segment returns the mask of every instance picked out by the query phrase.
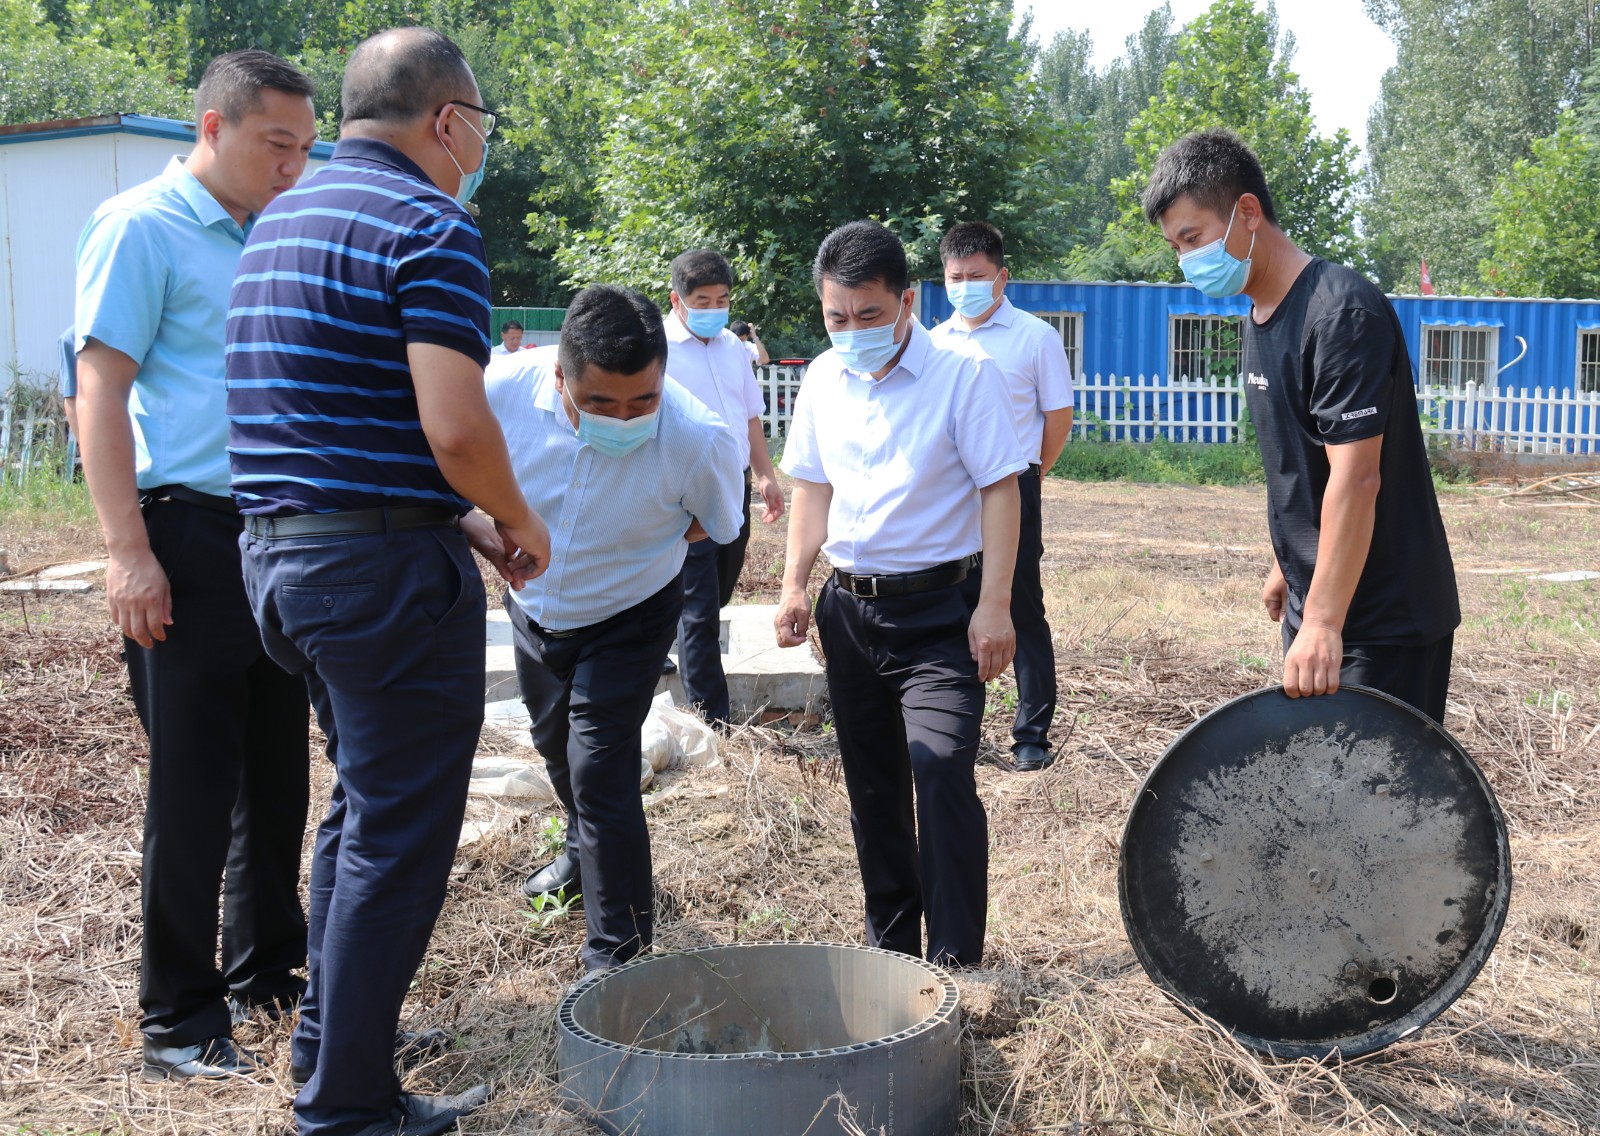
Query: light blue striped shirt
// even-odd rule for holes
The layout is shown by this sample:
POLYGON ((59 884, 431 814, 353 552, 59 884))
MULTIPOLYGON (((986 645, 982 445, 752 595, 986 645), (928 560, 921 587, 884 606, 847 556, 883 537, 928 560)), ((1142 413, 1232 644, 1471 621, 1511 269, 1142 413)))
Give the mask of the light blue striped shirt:
POLYGON ((486 372, 487 398, 505 433, 515 474, 529 503, 544 518, 552 534, 549 570, 512 596, 531 620, 548 630, 565 631, 593 625, 647 599, 671 582, 681 571, 687 548, 684 533, 696 518, 716 543, 732 543, 742 525, 742 467, 735 433, 671 378, 665 379, 657 435, 624 457, 603 455, 579 440, 554 381, 555 346, 493 357, 486 372))

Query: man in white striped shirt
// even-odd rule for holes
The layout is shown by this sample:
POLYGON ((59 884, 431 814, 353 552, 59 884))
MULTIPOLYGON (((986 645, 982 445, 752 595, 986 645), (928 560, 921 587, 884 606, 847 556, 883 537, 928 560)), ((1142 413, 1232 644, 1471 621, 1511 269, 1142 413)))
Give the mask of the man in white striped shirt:
POLYGON ((489 401, 504 430, 517 480, 551 528, 551 557, 546 574, 508 595, 520 692, 533 720, 532 735, 569 819, 566 851, 530 876, 522 888, 529 896, 566 889, 583 892, 588 933, 581 960, 588 971, 620 964, 649 948, 653 939, 650 843, 639 793, 642 727, 683 603, 681 576, 690 541, 729 542, 739 532, 742 463, 736 433, 664 374, 668 345, 660 312, 649 299, 631 290, 598 284, 581 292, 568 309, 558 350, 542 349, 493 360, 485 374, 489 401))

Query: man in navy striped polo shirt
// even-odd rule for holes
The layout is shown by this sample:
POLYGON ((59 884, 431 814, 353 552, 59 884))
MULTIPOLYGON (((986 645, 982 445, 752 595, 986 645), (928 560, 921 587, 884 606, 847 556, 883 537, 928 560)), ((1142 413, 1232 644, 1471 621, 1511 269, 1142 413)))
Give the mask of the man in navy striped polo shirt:
POLYGON ((310 981, 291 1051, 294 1079, 306 1083, 294 1106, 301 1136, 419 1136, 446 1131, 487 1097, 484 1086, 452 1098, 400 1093, 392 1053, 400 1009, 443 902, 483 713, 485 596, 468 542, 494 561, 515 587, 544 570, 550 535, 517 486, 502 433, 487 404, 482 373, 489 356, 489 293, 482 238, 463 204, 480 180, 494 120, 458 47, 432 29, 410 28, 380 33, 353 51, 344 77, 342 137, 328 166, 261 215, 240 263, 227 326, 233 492, 247 518, 243 546, 246 585, 268 650, 288 670, 305 673, 339 778, 317 840, 311 876, 310 981), (469 513, 475 503, 497 522, 469 513))

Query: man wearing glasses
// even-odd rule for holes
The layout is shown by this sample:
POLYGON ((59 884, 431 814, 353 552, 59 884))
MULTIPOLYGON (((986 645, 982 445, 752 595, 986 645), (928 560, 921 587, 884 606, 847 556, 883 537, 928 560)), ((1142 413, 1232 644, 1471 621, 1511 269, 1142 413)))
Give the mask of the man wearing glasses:
POLYGON ((317 837, 310 886, 309 984, 290 1051, 301 1136, 420 1136, 447 1131, 487 1097, 485 1086, 451 1098, 402 1093, 393 1066, 399 1012, 441 908, 459 833, 484 704, 485 595, 469 545, 493 561, 514 588, 545 570, 550 535, 519 489, 482 381, 490 345, 488 275, 480 233, 464 205, 480 181, 494 120, 457 45, 428 28, 381 32, 353 51, 344 76, 342 137, 328 166, 262 214, 239 264, 227 327, 232 490, 247 520, 242 545, 246 587, 268 651, 287 671, 304 674, 339 777, 317 837))

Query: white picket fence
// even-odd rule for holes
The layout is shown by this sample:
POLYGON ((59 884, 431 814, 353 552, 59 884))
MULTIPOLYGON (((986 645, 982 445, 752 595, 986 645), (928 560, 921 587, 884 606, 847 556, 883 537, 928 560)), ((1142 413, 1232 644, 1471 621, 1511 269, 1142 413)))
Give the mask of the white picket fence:
MULTIPOLYGON (((1470 383, 1461 388, 1435 387, 1417 391, 1417 402, 1424 433, 1453 448, 1524 454, 1600 454, 1600 392, 1578 392, 1553 388, 1492 388, 1470 383)), ((1074 437, 1085 440, 1148 442, 1160 437, 1173 442, 1222 443, 1238 441, 1244 398, 1243 383, 1237 377, 1181 378, 1084 375, 1075 379, 1076 401, 1074 437)), ((770 437, 785 434, 804 368, 771 366, 757 369, 766 407, 763 419, 770 437)))
POLYGON ((1426 433, 1444 440, 1453 448, 1521 454, 1567 455, 1600 453, 1600 392, 1538 388, 1498 388, 1469 383, 1460 389, 1430 388, 1418 394, 1418 402, 1426 433))

